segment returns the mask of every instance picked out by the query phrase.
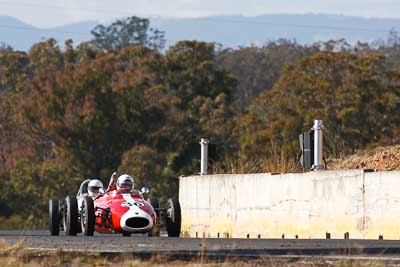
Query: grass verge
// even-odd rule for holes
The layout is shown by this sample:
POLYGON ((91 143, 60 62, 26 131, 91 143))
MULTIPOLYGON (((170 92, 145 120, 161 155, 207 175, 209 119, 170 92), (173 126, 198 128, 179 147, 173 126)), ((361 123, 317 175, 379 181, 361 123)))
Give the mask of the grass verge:
POLYGON ((318 267, 327 266, 342 267, 353 266, 357 267, 368 266, 400 266, 400 258, 397 260, 385 260, 377 258, 371 259, 355 259, 333 258, 307 257, 268 257, 249 259, 227 258, 223 260, 212 260, 201 257, 188 260, 178 260, 156 255, 147 259, 139 258, 135 256, 106 256, 81 253, 72 253, 61 250, 47 251, 32 250, 24 247, 21 242, 13 245, 8 245, 0 240, 0 259, 1 267, 36 267, 40 266, 51 267, 82 267, 86 267, 93 266, 97 267, 120 266, 138 267, 149 266, 154 266, 158 267, 165 266, 192 267, 199 266, 215 267, 219 266, 226 267, 274 266, 272 267, 289 266, 309 266, 318 267))

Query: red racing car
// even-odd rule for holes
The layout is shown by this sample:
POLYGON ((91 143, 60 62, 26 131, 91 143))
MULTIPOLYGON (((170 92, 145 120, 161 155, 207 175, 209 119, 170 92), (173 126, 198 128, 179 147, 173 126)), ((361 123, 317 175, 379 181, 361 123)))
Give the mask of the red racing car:
POLYGON ((103 190, 102 183, 98 180, 86 180, 81 183, 78 194, 75 196, 71 195, 66 197, 62 203, 53 199, 49 199, 49 226, 50 234, 55 236, 60 234, 60 230, 65 231, 66 235, 73 236, 82 233, 87 236, 92 236, 95 231, 101 233, 120 233, 125 236, 138 233, 147 234, 150 236, 159 236, 161 227, 165 225, 167 229, 168 236, 173 237, 179 237, 181 225, 181 213, 179 201, 175 198, 170 198, 165 209, 159 207, 158 199, 151 198, 144 200, 143 195, 148 193, 149 189, 145 187, 140 190, 133 189, 133 178, 128 175, 122 175, 118 178, 117 183, 114 183, 115 172, 111 178, 108 190, 103 190), (96 193, 92 192, 96 189, 96 193))

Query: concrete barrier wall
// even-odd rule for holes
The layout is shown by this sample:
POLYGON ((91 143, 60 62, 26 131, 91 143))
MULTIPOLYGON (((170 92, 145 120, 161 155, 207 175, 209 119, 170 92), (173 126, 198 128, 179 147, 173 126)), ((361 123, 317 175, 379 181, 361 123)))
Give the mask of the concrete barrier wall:
POLYGON ((383 235, 385 239, 400 239, 400 172, 372 172, 366 173, 362 170, 348 170, 346 171, 329 171, 311 172, 299 174, 258 174, 193 176, 180 178, 180 185, 179 196, 182 212, 182 236, 199 237, 222 237, 279 238, 283 235, 287 238, 325 238, 328 232, 332 238, 343 238, 347 231, 351 238, 368 238, 377 239, 379 235, 383 235))

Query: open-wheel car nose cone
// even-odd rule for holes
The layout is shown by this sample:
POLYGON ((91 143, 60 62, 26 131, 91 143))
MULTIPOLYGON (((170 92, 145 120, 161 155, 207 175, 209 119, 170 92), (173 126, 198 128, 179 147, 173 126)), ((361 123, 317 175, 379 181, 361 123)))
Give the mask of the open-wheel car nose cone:
POLYGON ((127 219, 125 224, 127 227, 134 228, 143 228, 147 227, 150 223, 148 219, 139 217, 133 218, 131 218, 127 219))

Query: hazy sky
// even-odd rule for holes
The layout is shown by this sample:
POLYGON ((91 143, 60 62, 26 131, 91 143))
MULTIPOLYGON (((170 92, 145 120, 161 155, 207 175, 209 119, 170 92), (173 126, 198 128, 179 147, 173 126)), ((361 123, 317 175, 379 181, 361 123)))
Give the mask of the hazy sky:
POLYGON ((322 13, 348 15, 368 17, 400 18, 400 0, 111 0, 37 0, 33 1, 23 0, 0 0, 0 15, 6 15, 16 17, 35 26, 50 27, 70 23, 89 20, 108 21, 118 17, 122 17, 131 15, 146 16, 179 17, 197 17, 201 16, 239 14, 249 16, 278 13, 293 13, 297 14, 308 13, 322 13))

